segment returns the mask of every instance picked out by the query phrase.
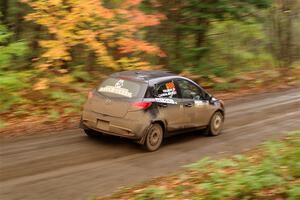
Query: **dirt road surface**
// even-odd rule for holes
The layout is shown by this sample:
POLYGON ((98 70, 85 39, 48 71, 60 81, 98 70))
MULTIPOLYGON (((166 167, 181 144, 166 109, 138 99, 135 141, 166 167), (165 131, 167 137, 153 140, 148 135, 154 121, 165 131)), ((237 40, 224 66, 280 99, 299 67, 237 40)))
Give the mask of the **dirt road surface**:
POLYGON ((1 140, 0 159, 1 164, 0 177, 0 200, 27 199, 35 200, 40 199, 46 200, 65 199, 87 199, 88 197, 108 195, 120 187, 132 185, 156 176, 166 175, 179 169, 184 165, 198 160, 206 156, 219 157, 248 150, 267 140, 279 138, 287 131, 296 129, 300 127, 300 88, 282 92, 254 95, 227 102, 227 112, 225 128, 222 135, 215 137, 206 137, 197 132, 189 133, 169 138, 158 152, 146 153, 137 145, 127 140, 113 137, 102 137, 94 140, 85 136, 80 129, 70 130, 55 134, 42 134, 38 136, 26 136, 1 140))

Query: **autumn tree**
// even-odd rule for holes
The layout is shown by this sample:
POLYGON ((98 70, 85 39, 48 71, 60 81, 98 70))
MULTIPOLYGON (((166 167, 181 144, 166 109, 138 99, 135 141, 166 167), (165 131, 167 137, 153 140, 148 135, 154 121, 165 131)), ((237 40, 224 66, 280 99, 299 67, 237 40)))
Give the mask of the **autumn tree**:
POLYGON ((231 19, 234 19, 243 21, 244 18, 255 15, 258 9, 264 9, 271 5, 271 0, 184 0, 172 0, 168 1, 160 0, 147 0, 145 4, 147 5, 156 4, 154 8, 167 17, 167 20, 163 21, 158 27, 154 27, 159 31, 150 31, 148 36, 153 39, 153 41, 160 43, 162 49, 168 54, 168 58, 161 59, 161 63, 172 67, 171 69, 181 70, 182 68, 189 67, 200 68, 203 63, 202 59, 205 53, 209 51, 209 44, 206 43, 207 34, 213 22, 231 19))
POLYGON ((300 58, 300 42, 299 38, 300 30, 300 0, 276 0, 270 10, 269 17, 270 28, 269 29, 269 35, 271 39, 270 43, 271 51, 278 62, 279 66, 281 67, 283 72, 287 72, 293 63, 300 58))
MULTIPOLYGON (((25 18, 34 22, 47 28, 50 37, 39 41, 40 46, 45 49, 39 60, 39 68, 46 69, 56 67, 60 68, 64 67, 76 57, 72 52, 79 46, 92 51, 95 56, 98 63, 102 66, 114 69, 143 68, 148 68, 150 65, 142 59, 144 54, 148 54, 164 56, 164 53, 156 46, 144 40, 142 28, 158 25, 164 16, 156 13, 150 14, 145 14, 139 8, 142 0, 109 1, 99 0, 22 0, 32 7, 33 11, 25 18)), ((84 49, 80 47, 80 52, 84 49)))

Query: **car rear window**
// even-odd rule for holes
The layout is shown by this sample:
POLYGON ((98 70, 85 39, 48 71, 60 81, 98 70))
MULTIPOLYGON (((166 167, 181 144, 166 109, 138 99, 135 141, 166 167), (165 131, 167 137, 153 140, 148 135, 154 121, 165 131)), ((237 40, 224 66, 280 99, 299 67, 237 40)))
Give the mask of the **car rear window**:
POLYGON ((133 81, 115 78, 109 78, 104 81, 101 84, 98 88, 98 92, 107 96, 112 97, 134 98, 143 97, 145 93, 146 87, 147 89, 147 84, 139 82, 135 82, 133 81))

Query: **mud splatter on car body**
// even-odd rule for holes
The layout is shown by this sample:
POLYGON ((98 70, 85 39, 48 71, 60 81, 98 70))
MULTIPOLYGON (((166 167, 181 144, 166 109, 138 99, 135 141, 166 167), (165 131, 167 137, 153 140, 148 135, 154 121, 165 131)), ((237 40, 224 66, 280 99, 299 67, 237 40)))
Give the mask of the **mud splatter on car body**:
POLYGON ((84 106, 80 126, 89 136, 102 133, 129 138, 137 141, 142 144, 145 144, 147 149, 151 151, 157 150, 161 144, 162 139, 168 136, 181 132, 199 129, 207 128, 209 135, 218 135, 222 129, 225 111, 223 103, 211 95, 200 86, 191 80, 187 78, 163 71, 126 71, 113 74, 96 88, 90 92, 89 97, 84 106))

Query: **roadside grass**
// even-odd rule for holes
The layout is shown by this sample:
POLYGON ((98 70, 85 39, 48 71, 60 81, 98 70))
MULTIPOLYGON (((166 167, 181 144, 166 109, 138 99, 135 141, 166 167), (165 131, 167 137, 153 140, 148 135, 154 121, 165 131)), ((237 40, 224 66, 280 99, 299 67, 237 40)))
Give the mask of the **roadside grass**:
POLYGON ((39 118, 42 123, 49 122, 54 122, 65 117, 79 115, 88 92, 92 88, 99 83, 96 81, 102 79, 95 75, 95 80, 90 80, 86 77, 80 78, 86 74, 78 72, 71 76, 67 75, 60 77, 56 77, 40 78, 40 75, 35 71, 29 70, 27 71, 18 72, 16 71, 12 72, 0 73, 0 88, 1 92, 0 99, 0 127, 1 129, 21 123, 26 119, 30 119, 26 121, 35 121, 39 118))
POLYGON ((257 149, 242 155, 236 155, 225 159, 215 160, 209 158, 205 158, 195 163, 189 165, 181 172, 172 176, 161 177, 131 188, 127 188, 107 198, 108 199, 121 199, 154 200, 174 199, 211 200, 224 199, 237 200, 260 199, 281 199, 296 200, 300 199, 300 130, 289 133, 286 138, 280 141, 273 141, 267 142, 257 149))

